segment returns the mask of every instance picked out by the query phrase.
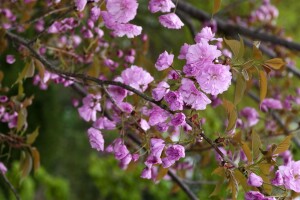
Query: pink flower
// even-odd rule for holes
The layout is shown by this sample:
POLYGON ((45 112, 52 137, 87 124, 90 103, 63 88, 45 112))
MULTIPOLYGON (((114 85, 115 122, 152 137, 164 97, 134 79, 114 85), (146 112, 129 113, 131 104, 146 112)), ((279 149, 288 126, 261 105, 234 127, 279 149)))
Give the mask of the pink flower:
POLYGON ((265 197, 264 195, 257 191, 250 191, 246 193, 245 196, 245 200, 277 200, 273 197, 265 197))
POLYGON ((8 64, 12 64, 16 61, 14 55, 7 55, 6 57, 6 61, 8 64))
POLYGON ((216 40, 220 41, 221 40, 222 42, 222 39, 218 39, 214 38, 215 34, 212 32, 211 27, 204 27, 195 37, 195 42, 198 43, 202 41, 200 40, 203 40, 207 42, 212 40, 216 40))
POLYGON ((164 99, 169 105, 170 110, 174 111, 177 110, 182 110, 183 108, 183 100, 181 95, 180 92, 176 91, 171 91, 167 93, 164 97, 164 99))
MULTIPOLYGON (((217 57, 221 56, 221 51, 217 50, 217 48, 215 45, 211 45, 209 44, 205 41, 201 40, 200 42, 189 46, 186 56, 187 64, 192 64, 200 70, 201 69, 208 64, 211 64, 215 58, 219 58, 217 57)), ((196 73, 195 76, 197 75, 196 73)))
POLYGON ((163 26, 170 29, 180 29, 183 25, 184 27, 184 25, 178 16, 174 13, 170 13, 168 14, 162 15, 159 17, 159 21, 162 25, 163 26))
POLYGON ((281 175, 280 171, 276 171, 275 176, 275 177, 271 182, 273 185, 278 186, 283 185, 284 184, 282 175, 281 175))
POLYGON ((283 105, 282 104, 279 100, 271 98, 267 98, 263 100, 260 106, 262 111, 264 112, 268 112, 269 109, 279 109, 277 110, 283 109, 283 105))
POLYGON ((178 59, 186 59, 186 55, 190 46, 191 45, 189 45, 185 43, 183 43, 185 44, 181 47, 179 57, 178 55, 178 59))
POLYGON ((81 11, 79 12, 83 11, 87 3, 87 0, 75 0, 75 5, 78 11, 81 11))
POLYGON ((160 101, 165 95, 169 90, 169 86, 170 87, 168 83, 164 81, 163 81, 159 83, 156 88, 152 90, 152 96, 156 101, 160 101))
POLYGON ((131 67, 126 69, 121 73, 121 77, 122 77, 124 83, 127 84, 136 89, 143 92, 147 89, 149 83, 150 83, 154 80, 152 76, 147 72, 138 66, 132 65, 131 67))
POLYGON ((263 183, 263 182, 262 178, 254 173, 250 173, 250 174, 247 180, 248 185, 256 187, 260 187, 263 183))
MULTIPOLYGON (((127 95, 127 90, 124 89, 118 86, 109 86, 108 89, 108 91, 112 98, 117 102, 122 102, 127 95)), ((121 79, 115 79, 115 81, 119 81, 121 79)))
POLYGON ((155 13, 160 11, 161 12, 170 12, 171 10, 171 8, 175 8, 175 7, 174 3, 170 0, 150 0, 149 3, 148 10, 149 8, 150 12, 155 13))
POLYGON ((128 38, 132 38, 141 34, 142 28, 141 26, 137 26, 132 24, 118 24, 114 26, 113 27, 113 35, 120 37, 122 37, 126 35, 128 38))
POLYGON ((179 145, 172 145, 168 147, 166 151, 166 157, 162 159, 162 164, 164 168, 168 168, 181 158, 185 157, 185 150, 183 146, 179 145))
POLYGON ((151 109, 149 117, 149 124, 150 126, 154 126, 160 123, 164 122, 168 119, 169 115, 166 111, 156 106, 155 107, 151 109))
POLYGON ((181 84, 182 84, 180 88, 179 87, 179 92, 181 93, 183 100, 186 104, 191 106, 194 109, 199 110, 203 110, 206 108, 207 104, 211 104, 211 100, 203 93, 196 89, 195 85, 194 85, 193 81, 190 80, 186 78, 183 78, 181 84))
POLYGON ((246 124, 247 126, 245 127, 251 127, 257 124, 259 120, 258 118, 259 116, 258 112, 253 108, 249 107, 246 107, 240 111, 240 115, 245 118, 246 118, 247 122, 246 124))
POLYGON ((90 144, 92 148, 97 150, 98 151, 103 151, 104 149, 104 142, 103 135, 102 137, 101 131, 98 130, 92 127, 88 129, 88 135, 90 144))
POLYGON ((159 55, 159 57, 156 62, 155 65, 156 69, 159 71, 161 71, 168 68, 172 65, 174 57, 174 55, 172 54, 168 54, 167 50, 166 52, 165 50, 163 53, 159 55))
POLYGON ((97 21, 100 16, 100 12, 101 12, 100 8, 99 8, 96 6, 95 6, 91 9, 90 14, 90 18, 93 22, 97 21))
POLYGON ((179 126, 184 124, 185 123, 186 115, 185 117, 184 113, 176 113, 171 120, 171 124, 174 126, 179 126))
POLYGON ((106 0, 106 7, 111 19, 112 20, 118 23, 126 23, 135 18, 135 17, 137 13, 138 4, 136 0, 106 0))
POLYGON ((99 101, 101 98, 101 96, 99 95, 88 94, 84 99, 83 97, 83 106, 78 109, 80 116, 86 121, 91 121, 89 120, 95 121, 96 119, 96 117, 97 111, 101 111, 101 107, 99 101))
POLYGON ((160 164, 162 163, 161 158, 160 159, 163 150, 165 146, 164 140, 160 139, 152 138, 150 141, 150 153, 145 162, 145 165, 150 168, 154 165, 156 164, 160 164))
POLYGON ((116 128, 116 123, 114 121, 110 121, 108 118, 104 117, 101 117, 99 118, 94 122, 93 127, 99 129, 112 130, 116 128))
POLYGON ((148 123, 145 119, 141 119, 139 123, 140 127, 145 131, 149 130, 150 128, 149 124, 148 123))
POLYGON ((152 172, 151 168, 147 167, 145 168, 144 169, 141 174, 141 178, 147 179, 151 179, 152 177, 152 172))
POLYGON ((276 183, 281 184, 281 182, 280 180, 282 176, 283 181, 283 185, 288 189, 292 190, 298 193, 300 192, 300 161, 292 161, 287 164, 289 165, 283 166, 279 166, 279 168, 278 170, 280 174, 277 174, 279 180, 277 180, 278 182, 276 183), (279 176, 281 175, 281 177, 279 176))
POLYGON ((0 171, 3 175, 6 174, 7 170, 6 166, 1 162, 0 163, 0 171))
POLYGON ((197 81, 199 84, 201 89, 208 94, 217 95, 222 93, 228 89, 231 83, 232 76, 228 66, 223 65, 219 64, 209 64, 211 65, 206 65, 201 73, 196 77, 197 81))

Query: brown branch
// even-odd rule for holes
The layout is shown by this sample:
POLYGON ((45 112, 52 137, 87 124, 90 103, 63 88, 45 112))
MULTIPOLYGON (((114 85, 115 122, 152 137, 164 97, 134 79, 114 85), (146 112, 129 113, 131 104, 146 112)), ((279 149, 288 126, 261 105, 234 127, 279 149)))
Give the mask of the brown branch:
POLYGON ((3 178, 5 182, 13 193, 16 199, 17 200, 21 200, 21 199, 16 189, 15 188, 7 178, 6 175, 1 173, 3 178))
MULTIPOLYGON (((218 29, 219 30, 224 33, 228 35, 236 35, 238 34, 250 37, 251 38, 283 46, 289 49, 294 50, 300 51, 300 44, 295 42, 289 41, 285 39, 263 32, 259 32, 250 28, 248 28, 229 23, 222 20, 216 17, 215 19, 217 23, 218 29)), ((179 1, 177 5, 177 9, 184 12, 194 18, 203 21, 207 21, 211 20, 211 15, 201 10, 196 8, 192 5, 184 1, 179 1)))

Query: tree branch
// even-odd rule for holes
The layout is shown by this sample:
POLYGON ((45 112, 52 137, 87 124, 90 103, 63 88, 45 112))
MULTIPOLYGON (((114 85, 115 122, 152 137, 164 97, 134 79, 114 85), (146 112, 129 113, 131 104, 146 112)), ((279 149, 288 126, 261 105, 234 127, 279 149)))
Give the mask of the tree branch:
MULTIPOLYGON (((238 34, 246 36, 262 41, 269 42, 273 44, 280 45, 292 50, 295 50, 300 51, 300 44, 295 42, 289 41, 285 39, 272 35, 263 32, 259 32, 250 28, 247 28, 229 23, 222 20, 217 17, 213 19, 217 22, 218 29, 228 35, 236 35, 238 34)), ((211 15, 203 11, 196 8, 192 5, 183 1, 179 1, 177 5, 177 9, 182 11, 196 19, 203 21, 207 21, 211 20, 211 15)))
POLYGON ((6 175, 1 173, 3 178, 5 182, 13 193, 16 199, 17 200, 21 200, 21 199, 16 189, 15 188, 10 182, 7 178, 6 175))

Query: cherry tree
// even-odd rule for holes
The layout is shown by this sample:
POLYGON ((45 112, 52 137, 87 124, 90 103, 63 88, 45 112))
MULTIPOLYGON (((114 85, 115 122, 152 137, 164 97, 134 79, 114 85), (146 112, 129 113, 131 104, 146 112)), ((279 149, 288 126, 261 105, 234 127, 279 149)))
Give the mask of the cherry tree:
POLYGON ((293 159, 292 148, 300 148, 300 142, 295 133, 299 128, 298 114, 300 101, 300 91, 294 83, 300 76, 300 71, 296 68, 293 53, 300 50, 300 44, 293 42, 276 23, 278 9, 268 0, 263 0, 245 16, 226 16, 226 9, 234 4, 226 5, 219 0, 213 0, 213 9, 208 13, 198 7, 202 2, 193 3, 180 0, 76 0, 72 1, 56 0, 37 1, 33 0, 11 0, 0 2, 0 52, 6 64, 13 68, 16 61, 23 63, 20 67, 18 77, 12 86, 1 84, 5 77, 4 70, 0 70, 0 120, 7 128, 0 131, 0 142, 5 150, 0 159, 0 171, 6 183, 19 200, 19 194, 6 175, 12 160, 7 156, 11 150, 20 152, 22 176, 27 176, 32 169, 37 171, 40 159, 39 152, 34 145, 39 129, 31 133, 27 131, 30 124, 27 123, 27 108, 34 104, 34 96, 27 96, 23 86, 24 81, 30 82, 41 90, 46 90, 50 84, 60 84, 67 88, 72 88, 82 99, 73 103, 78 112, 78 116, 90 126, 85 133, 93 150, 114 155, 122 171, 134 163, 144 166, 139 177, 157 182, 166 177, 180 186, 190 199, 199 199, 194 191, 189 187, 188 182, 198 182, 195 175, 196 157, 207 160, 214 165, 213 176, 219 176, 219 181, 211 196, 217 196, 222 187, 228 187, 228 196, 235 200, 240 193, 244 193, 245 199, 258 199, 295 198, 300 191, 300 161, 293 159), (162 52, 156 52, 157 58, 148 62, 147 57, 152 35, 147 33, 147 16, 143 16, 143 12, 149 12, 150 18, 160 24, 162 30, 171 30, 180 37, 183 29, 188 31, 194 40, 186 39, 179 50, 169 46, 162 52), (222 110, 226 114, 214 119, 223 125, 217 133, 206 132, 209 123, 204 116, 208 110, 215 112, 222 110), (108 129, 118 131, 119 135, 110 143, 106 141, 108 129), (17 88, 17 94, 11 94, 12 88, 17 88), (255 103, 249 104, 251 98, 255 103))

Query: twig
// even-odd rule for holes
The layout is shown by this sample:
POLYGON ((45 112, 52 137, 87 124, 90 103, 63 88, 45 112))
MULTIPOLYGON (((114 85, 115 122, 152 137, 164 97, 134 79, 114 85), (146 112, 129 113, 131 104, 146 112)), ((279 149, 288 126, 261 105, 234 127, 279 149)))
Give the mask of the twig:
POLYGON ((16 199, 17 200, 21 200, 21 199, 16 189, 15 188, 10 182, 7 178, 6 175, 1 173, 3 178, 5 182, 13 193, 16 199))
MULTIPOLYGON (((300 51, 300 44, 295 42, 289 41, 285 39, 266 33, 262 32, 258 32, 252 29, 232 24, 224 21, 216 17, 217 18, 214 18, 217 24, 219 30, 223 32, 228 35, 236 35, 238 34, 250 37, 259 40, 272 43, 274 44, 283 46, 289 49, 294 50, 300 51)), ((203 21, 207 21, 211 19, 211 16, 207 13, 203 11, 196 8, 190 4, 184 1, 179 1, 177 7, 177 9, 182 11, 196 19, 203 21)))

